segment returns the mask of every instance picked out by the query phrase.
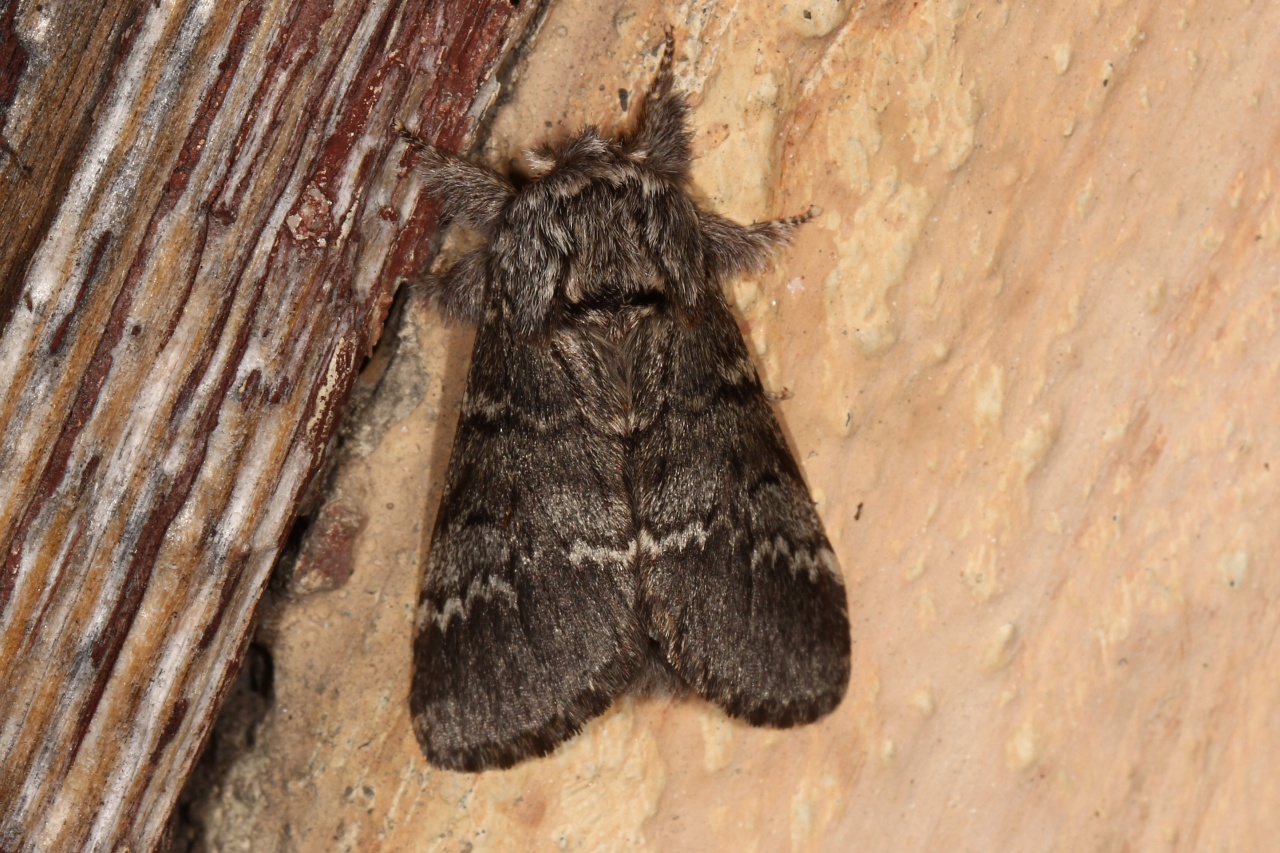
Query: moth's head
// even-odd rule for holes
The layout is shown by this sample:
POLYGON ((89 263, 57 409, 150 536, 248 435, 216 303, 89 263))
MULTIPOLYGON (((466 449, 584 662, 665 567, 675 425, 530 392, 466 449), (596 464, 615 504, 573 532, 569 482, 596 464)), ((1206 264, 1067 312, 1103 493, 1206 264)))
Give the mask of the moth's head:
POLYGON ((549 288, 550 298, 565 305, 604 309, 672 300, 682 307, 691 307, 702 268, 702 242, 698 212, 684 187, 688 160, 672 161, 654 144, 651 129, 643 121, 633 134, 608 138, 591 126, 561 145, 543 147, 527 154, 530 176, 519 188, 504 221, 509 237, 498 249, 504 255, 518 254, 529 279, 549 288))
POLYGON ((634 129, 611 137, 590 126, 563 143, 536 148, 525 153, 527 181, 520 182, 505 223, 527 237, 524 248, 543 265, 540 280, 552 285, 554 293, 569 304, 609 304, 671 299, 684 307, 693 307, 701 278, 702 256, 700 224, 696 208, 686 192, 691 160, 686 97, 674 87, 671 44, 669 38, 654 83, 645 98, 634 129))
POLYGON ((634 129, 611 137, 590 126, 565 142, 526 151, 524 176, 511 182, 514 192, 496 230, 493 250, 500 279, 497 284, 524 329, 540 328, 555 305, 608 311, 630 305, 669 302, 681 310, 695 310, 705 283, 702 225, 698 210, 686 192, 689 174, 690 146, 685 97, 673 85, 671 41, 669 35, 655 82, 646 97, 634 129))
POLYGON ((594 172, 619 160, 620 147, 617 139, 603 136, 596 127, 588 125, 577 135, 558 145, 548 143, 524 151, 527 179, 533 181, 562 178, 568 175, 594 172))

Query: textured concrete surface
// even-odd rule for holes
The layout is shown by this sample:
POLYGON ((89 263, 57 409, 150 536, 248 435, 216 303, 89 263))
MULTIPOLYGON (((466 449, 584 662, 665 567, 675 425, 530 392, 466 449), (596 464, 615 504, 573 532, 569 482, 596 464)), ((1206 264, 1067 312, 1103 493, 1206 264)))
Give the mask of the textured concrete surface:
POLYGON ((254 728, 255 747, 226 769, 206 805, 211 839, 254 838, 254 849, 513 850, 1262 850, 1280 831, 1280 753, 1276 467, 1280 467, 1278 215, 1280 8, 1272 4, 845 2, 687 3, 666 10, 565 0, 553 10, 486 147, 492 164, 590 121, 614 127, 649 77, 663 24, 675 24, 681 77, 695 104, 696 189, 712 208, 744 221, 822 208, 768 273, 734 284, 731 295, 846 571, 853 619, 854 673, 848 699, 828 721, 791 733, 750 730, 698 701, 624 701, 552 757, 500 773, 466 776, 428 770, 409 731, 406 702, 414 595, 462 390, 471 335, 414 306, 402 346, 359 433, 369 454, 336 475, 334 498, 363 508, 348 582, 272 609, 261 632, 275 659, 274 703, 254 728))

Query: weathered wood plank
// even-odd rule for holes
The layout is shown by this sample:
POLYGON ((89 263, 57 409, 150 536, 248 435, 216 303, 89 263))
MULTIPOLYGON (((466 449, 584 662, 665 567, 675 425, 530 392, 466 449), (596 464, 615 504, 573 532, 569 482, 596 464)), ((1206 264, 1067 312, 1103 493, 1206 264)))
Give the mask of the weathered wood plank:
POLYGON ((522 31, 540 16, 540 4, 297 0, 287 3, 10 4, 0 16, 0 107, 5 108, 0 166, 0 371, 0 650, 6 674, 0 693, 0 849, 152 847, 210 725, 299 497, 321 464, 359 366, 380 333, 396 283, 421 264, 435 215, 419 192, 392 129, 398 118, 449 148, 463 145, 495 93, 493 73, 522 31))

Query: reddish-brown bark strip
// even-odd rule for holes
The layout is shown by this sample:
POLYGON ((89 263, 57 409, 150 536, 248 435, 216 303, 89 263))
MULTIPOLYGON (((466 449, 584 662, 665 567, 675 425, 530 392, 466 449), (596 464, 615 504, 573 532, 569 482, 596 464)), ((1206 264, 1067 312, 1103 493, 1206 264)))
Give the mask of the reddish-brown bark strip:
POLYGON ((29 55, 18 40, 14 27, 17 3, 10 3, 6 9, 0 13, 0 136, 4 133, 5 115, 16 94, 18 83, 26 69, 29 55))

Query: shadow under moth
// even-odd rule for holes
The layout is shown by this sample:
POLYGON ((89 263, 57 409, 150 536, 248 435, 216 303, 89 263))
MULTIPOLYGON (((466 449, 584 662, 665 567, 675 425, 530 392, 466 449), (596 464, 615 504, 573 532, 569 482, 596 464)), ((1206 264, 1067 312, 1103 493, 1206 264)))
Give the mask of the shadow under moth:
POLYGON ((520 184, 402 132, 417 151, 425 186, 446 221, 479 231, 483 242, 426 285, 444 315, 478 325, 461 413, 417 608, 411 703, 413 729, 432 765, 466 772, 505 767, 554 750, 623 693, 657 684, 695 692, 733 716, 755 726, 787 727, 817 720, 840 704, 850 675, 850 636, 845 592, 838 565, 720 286, 728 278, 757 269, 807 216, 742 226, 698 207, 689 195, 690 139, 685 98, 673 85, 671 36, 634 131, 612 138, 590 127, 563 144, 528 153, 530 176, 520 184))

